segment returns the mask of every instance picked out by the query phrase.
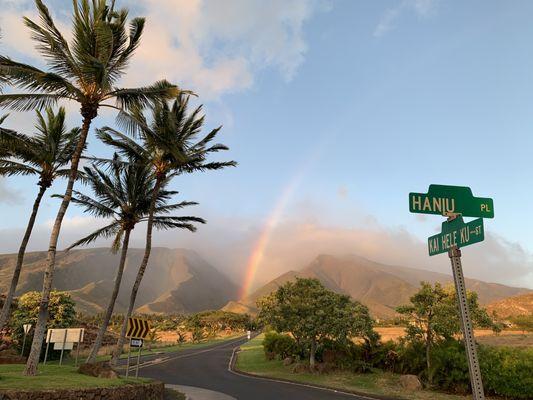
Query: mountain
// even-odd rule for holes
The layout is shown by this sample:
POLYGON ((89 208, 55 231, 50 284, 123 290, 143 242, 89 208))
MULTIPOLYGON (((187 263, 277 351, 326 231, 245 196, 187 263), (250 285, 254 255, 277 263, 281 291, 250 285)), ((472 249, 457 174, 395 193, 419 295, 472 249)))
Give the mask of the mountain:
POLYGON ((511 297, 501 300, 493 302, 487 305, 487 309, 491 315, 494 311, 498 317, 503 318, 507 318, 522 315, 533 315, 533 292, 520 295, 511 297))
MULTIPOLYGON (((219 308, 236 296, 237 288, 227 277, 205 261, 193 251, 182 249, 153 248, 148 266, 138 294, 137 303, 137 311, 145 313, 186 313, 219 308)), ((58 252, 54 280, 54 288, 58 290, 69 291, 76 302, 79 311, 91 314, 101 312, 105 309, 112 287, 119 260, 119 254, 113 254, 106 248, 95 248, 64 252, 58 252)), ((21 294, 32 290, 41 290, 44 269, 46 264, 46 252, 32 252, 26 254, 17 294, 21 294)), ((125 310, 129 301, 129 295, 145 249, 130 248, 120 291, 114 311, 121 312, 125 310)), ((6 292, 16 261, 16 254, 0 255, 0 292, 6 292)))
MULTIPOLYGON (((298 277, 319 279, 326 287, 336 292, 349 295, 367 305, 374 316, 380 318, 389 318, 395 315, 395 308, 400 305, 408 303, 410 296, 416 292, 421 281, 427 281, 431 283, 440 282, 444 284, 450 284, 454 281, 451 275, 405 267, 381 264, 356 256, 337 257, 329 255, 320 255, 311 264, 299 271, 289 271, 263 286, 243 300, 230 302, 223 308, 229 311, 253 313, 257 311, 255 305, 258 299, 272 292, 285 283, 298 277)), ((488 283, 472 279, 466 279, 467 289, 477 291, 481 305, 494 301, 524 293, 533 293, 529 289, 516 288, 494 283, 488 283)))

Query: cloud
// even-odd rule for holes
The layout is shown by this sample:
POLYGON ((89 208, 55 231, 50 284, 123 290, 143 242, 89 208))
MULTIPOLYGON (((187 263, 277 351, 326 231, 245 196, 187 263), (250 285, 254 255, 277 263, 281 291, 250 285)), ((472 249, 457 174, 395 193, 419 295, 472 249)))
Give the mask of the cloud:
POLYGON ((402 0, 394 7, 385 10, 374 30, 373 35, 376 37, 381 37, 393 30, 396 26, 397 20, 401 17, 403 13, 413 13, 420 18, 425 18, 434 14, 439 0, 402 0))
POLYGON ((286 81, 291 80, 304 60, 307 47, 304 37, 303 25, 319 7, 318 1, 298 0, 289 2, 278 0, 266 2, 242 0, 215 1, 187 0, 146 0, 141 3, 148 22, 142 44, 132 65, 132 70, 141 75, 128 78, 138 80, 147 74, 161 77, 166 76, 208 98, 215 98, 224 93, 240 91, 252 86, 255 74, 266 67, 276 69, 286 81))
POLYGON ((20 204, 23 200, 23 195, 18 191, 7 187, 5 183, 5 179, 0 177, 0 204, 5 204, 9 205, 20 204))
MULTIPOLYGON (((263 284, 285 272, 304 268, 319 254, 345 255, 353 253, 384 264, 398 265, 451 274, 450 262, 445 254, 432 257, 427 256, 427 244, 401 227, 390 228, 379 224, 373 216, 362 218, 360 223, 353 227, 326 224, 317 218, 310 219, 299 216, 287 218, 277 226, 270 238, 258 270, 255 287, 263 284)), ((256 221, 242 218, 207 215, 208 224, 200 226, 197 233, 179 230, 154 232, 153 245, 174 248, 188 248, 196 251, 210 263, 239 283, 243 282, 249 258, 263 229, 256 221)), ((463 254, 463 267, 465 276, 488 282, 493 282, 516 286, 533 288, 533 256, 521 246, 488 232, 484 242, 464 249, 463 254)), ((68 217, 62 227, 59 249, 64 248, 83 236, 104 225, 107 222, 89 217, 68 217)), ((0 253, 15 252, 23 233, 21 228, 0 230, 0 253)), ((46 250, 52 221, 36 226, 28 250, 46 250)), ((142 248, 144 244, 145 224, 139 224, 133 232, 130 247, 142 248)), ((93 246, 109 247, 112 240, 99 240, 93 246)))
MULTIPOLYGON (((308 46, 304 34, 304 24, 316 13, 327 9, 324 0, 272 0, 268 2, 244 0, 145 0, 139 1, 126 0, 117 2, 117 5, 132 8, 130 15, 144 15, 147 19, 143 40, 128 71, 124 85, 142 85, 157 79, 166 78, 209 99, 217 99, 223 94, 245 90, 253 85, 256 74, 267 68, 277 71, 285 81, 290 81, 304 61, 308 46)), ((34 6, 29 0, 4 2, 0 24, 3 35, 3 44, 16 57, 23 55, 38 59, 38 55, 21 20, 21 15, 35 16, 34 6)), ((59 2, 47 2, 63 32, 69 32, 69 17, 59 2)))

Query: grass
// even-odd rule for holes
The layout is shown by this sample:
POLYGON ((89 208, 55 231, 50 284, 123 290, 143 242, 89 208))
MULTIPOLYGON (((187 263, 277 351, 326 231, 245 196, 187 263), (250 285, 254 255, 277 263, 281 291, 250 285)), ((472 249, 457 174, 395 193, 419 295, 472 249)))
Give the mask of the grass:
MULTIPOLYGON (((196 343, 184 343, 180 345, 173 345, 162 347, 154 348, 150 351, 143 347, 141 356, 163 354, 181 351, 191 349, 198 349, 219 343, 231 340, 241 336, 241 334, 234 335, 217 338, 206 339, 203 341, 196 343)), ((65 357, 63 361, 63 365, 73 365, 75 361, 75 349, 72 354, 65 357)), ((111 359, 111 355, 97 355, 97 361, 108 361, 111 359)), ((136 357, 139 349, 132 348, 131 357, 136 357)), ((127 359, 127 350, 119 357, 122 359, 127 359)), ((80 363, 84 362, 85 358, 80 353, 79 362, 80 363)), ((49 361, 50 364, 57 365, 59 360, 49 361)))
POLYGON ((186 400, 186 396, 184 394, 172 389, 166 388, 165 389, 164 396, 164 400, 186 400))
POLYGON ((377 370, 373 373, 363 374, 357 374, 349 372, 334 372, 326 374, 305 373, 292 373, 292 366, 284 366, 282 361, 277 360, 269 361, 265 357, 262 344, 263 335, 260 335, 241 347, 236 363, 236 369, 245 372, 261 376, 288 380, 301 383, 312 384, 350 392, 357 392, 372 395, 379 395, 405 399, 426 400, 468 400, 472 396, 461 396, 426 390, 421 390, 414 392, 404 390, 399 383, 399 375, 377 370))
POLYGON ((76 368, 66 365, 62 366, 54 365, 39 365, 38 375, 34 377, 30 377, 22 375, 25 365, 15 364, 17 365, 0 365, 0 390, 32 390, 55 389, 72 389, 83 388, 106 387, 113 387, 150 381, 150 379, 141 378, 137 379, 133 378, 128 378, 108 379, 93 377, 78 373, 76 368))

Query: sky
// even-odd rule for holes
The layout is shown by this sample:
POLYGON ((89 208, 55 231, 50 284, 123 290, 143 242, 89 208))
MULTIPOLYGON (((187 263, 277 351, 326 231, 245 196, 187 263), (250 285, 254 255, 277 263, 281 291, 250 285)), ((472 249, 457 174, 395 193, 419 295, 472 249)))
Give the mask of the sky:
MULTIPOLYGON (((164 77, 198 94, 197 104, 205 104, 206 130, 222 125, 219 140, 231 147, 220 159, 234 159, 240 164, 234 169, 180 177, 172 183, 180 198, 201 203, 190 211, 209 220, 197 233, 169 232, 155 234, 155 245, 194 248, 211 263, 231 275, 238 283, 251 278, 253 288, 287 270, 302 268, 320 253, 356 253, 378 261, 450 273, 447 255, 428 257, 426 239, 438 231, 443 217, 409 214, 408 192, 425 192, 431 183, 470 186, 476 196, 494 198, 495 219, 485 221, 486 241, 463 250, 465 275, 489 281, 533 288, 533 234, 528 228, 533 183, 533 88, 532 1, 375 0, 371 1, 329 0, 141 0, 135 1, 117 0, 117 5, 130 8, 130 15, 148 17, 142 44, 121 84, 127 86, 143 85, 164 77)), ((0 178, 0 252, 16 252, 36 189, 35 178, 0 178)), ((36 16, 33 4, 28 0, 0 0, 1 54, 45 68, 21 21, 21 15, 36 16)), ((102 224, 73 206, 68 211, 60 243, 64 246, 102 224)), ((36 251, 46 249, 49 232, 59 201, 46 197, 29 248, 36 251)), ((48 4, 59 26, 68 33, 70 2, 49 0, 48 4)), ((4 126, 32 133, 33 114, 11 113, 4 126)), ((88 152, 95 155, 109 154, 109 150, 91 136, 88 152)), ((95 127, 114 124, 114 113, 105 110, 94 123, 95 127)), ((70 126, 80 123, 76 104, 66 104, 70 126)), ((143 228, 138 226, 133 236, 133 246, 143 247, 143 228)), ((62 192, 65 183, 57 182, 48 194, 62 192)))

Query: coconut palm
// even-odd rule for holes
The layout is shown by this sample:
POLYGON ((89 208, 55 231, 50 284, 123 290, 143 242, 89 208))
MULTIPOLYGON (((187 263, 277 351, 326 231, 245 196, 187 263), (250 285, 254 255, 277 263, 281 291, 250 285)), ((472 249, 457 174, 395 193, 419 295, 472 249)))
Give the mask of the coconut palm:
POLYGON ((124 74, 127 66, 140 42, 145 22, 144 18, 134 18, 127 24, 128 11, 124 9, 114 10, 114 0, 109 5, 106 0, 73 0, 72 39, 69 43, 57 27, 48 9, 41 0, 35 0, 40 19, 36 22, 24 16, 24 22, 31 32, 37 47, 48 67, 48 71, 15 61, 0 54, 0 75, 4 81, 15 87, 22 89, 22 93, 0 94, 0 106, 22 111, 41 108, 63 100, 76 101, 80 106, 82 124, 76 148, 72 156, 69 180, 51 232, 41 300, 32 346, 25 370, 25 375, 35 375, 46 327, 48 304, 55 266, 56 250, 62 222, 70 201, 79 163, 92 122, 101 107, 111 107, 121 110, 135 106, 144 106, 157 99, 173 97, 178 93, 177 87, 163 80, 146 87, 126 89, 115 86, 124 74))
MULTIPOLYGON (((137 163, 132 163, 123 167, 116 156, 107 173, 95 166, 85 168, 85 179, 95 195, 91 197, 75 190, 71 201, 83 207, 86 212, 96 217, 110 220, 108 224, 71 245, 68 250, 81 245, 86 245, 100 238, 113 238, 111 249, 115 254, 122 247, 120 259, 111 296, 108 303, 105 314, 89 356, 86 362, 94 362, 101 346, 103 338, 111 318, 120 287, 128 250, 130 235, 136 224, 147 220, 155 184, 154 175, 148 166, 137 163)), ((168 216, 169 212, 188 206, 198 204, 193 202, 182 202, 168 205, 169 199, 178 192, 165 190, 164 187, 168 181, 162 183, 157 198, 154 213, 154 226, 158 229, 180 228, 194 232, 196 228, 193 223, 206 223, 202 218, 187 216, 168 216)))
POLYGON ((138 143, 127 135, 109 127, 105 127, 99 130, 97 135, 103 142, 116 148, 118 152, 136 162, 150 166, 155 176, 155 184, 147 222, 145 251, 131 292, 130 301, 112 361, 116 364, 123 348, 128 319, 132 314, 138 290, 144 274, 151 253, 152 228, 156 204, 157 194, 162 184, 170 175, 208 170, 216 170, 236 165, 235 161, 223 162, 208 162, 207 157, 212 153, 228 149, 224 144, 211 144, 221 127, 214 129, 202 138, 198 138, 201 132, 205 117, 201 114, 202 106, 198 107, 189 113, 188 109, 189 95, 181 94, 170 105, 166 102, 156 103, 150 110, 151 117, 150 121, 139 107, 133 107, 130 113, 122 115, 122 122, 129 132, 140 137, 142 143, 138 143))
POLYGON ((60 108, 56 114, 51 108, 46 108, 45 116, 37 110, 36 134, 28 135, 0 127, 0 146, 2 150, 0 157, 0 175, 6 176, 31 175, 38 177, 38 190, 22 241, 19 248, 17 259, 7 296, 0 314, 0 332, 4 327, 8 318, 14 295, 16 290, 24 260, 25 251, 33 229, 41 201, 46 191, 57 177, 68 177, 69 169, 64 167, 69 163, 75 149, 79 132, 78 128, 67 131, 65 123, 65 108, 60 108))

